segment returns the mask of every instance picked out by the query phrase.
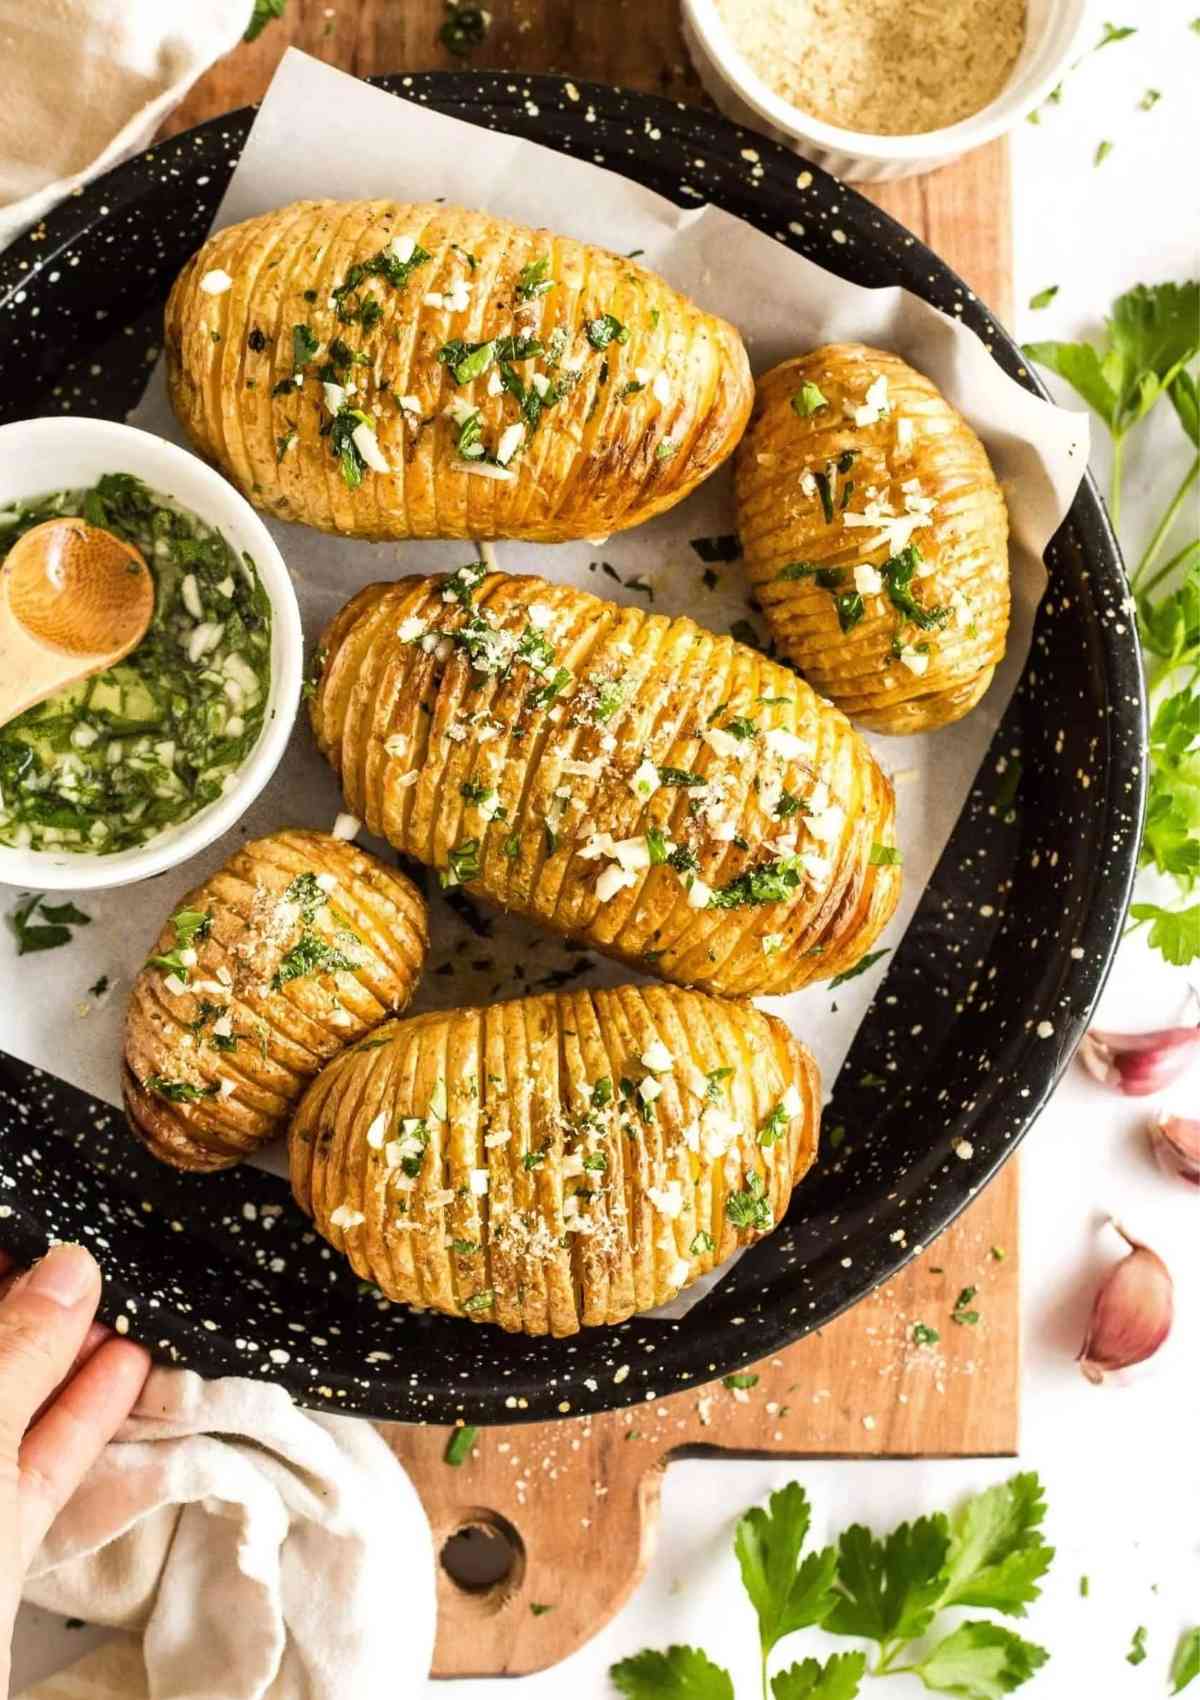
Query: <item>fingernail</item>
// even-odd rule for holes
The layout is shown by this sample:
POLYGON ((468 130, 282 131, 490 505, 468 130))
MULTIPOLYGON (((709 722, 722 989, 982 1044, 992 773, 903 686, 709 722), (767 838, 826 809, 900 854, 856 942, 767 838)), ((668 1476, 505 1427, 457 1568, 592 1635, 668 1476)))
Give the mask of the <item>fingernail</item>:
POLYGON ((98 1270, 93 1258, 83 1247, 72 1244, 62 1244, 52 1248, 29 1272, 28 1290, 65 1308, 72 1308, 92 1292, 98 1284, 98 1270))

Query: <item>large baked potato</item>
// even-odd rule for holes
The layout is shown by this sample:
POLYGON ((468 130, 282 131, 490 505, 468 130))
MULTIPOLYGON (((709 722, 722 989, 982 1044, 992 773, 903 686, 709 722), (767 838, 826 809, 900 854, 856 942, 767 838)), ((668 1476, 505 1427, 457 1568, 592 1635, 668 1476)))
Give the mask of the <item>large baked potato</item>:
POLYGON ((166 310, 165 339, 170 397, 193 442, 261 509, 332 532, 377 539, 420 537, 520 538, 547 542, 605 534, 634 525, 680 500, 730 454, 749 416, 753 387, 739 335, 630 258, 447 204, 298 202, 215 233, 178 276, 166 310))
POLYGON ((290 1127, 289 1150, 294 1196, 325 1238, 388 1297, 526 1333, 568 1335, 582 1326, 615 1323, 664 1301, 776 1225, 816 1152, 820 1088, 815 1064, 782 1022, 751 1007, 665 986, 625 986, 610 990, 564 992, 392 1022, 328 1065, 308 1090, 290 1127))
POLYGON ((310 709, 318 743, 339 775, 348 808, 399 849, 438 869, 443 880, 667 979, 729 994, 785 992, 846 970, 869 949, 894 909, 899 887, 892 787, 842 713, 821 701, 795 674, 730 638, 714 636, 692 622, 607 603, 581 590, 532 577, 491 574, 475 563, 448 577, 412 578, 362 589, 324 633, 310 709))
POLYGON ((813 686, 865 726, 887 733, 918 732, 947 724, 963 716, 982 696, 1005 649, 1009 617, 1008 525, 1005 501, 979 438, 927 379, 893 354, 857 344, 827 346, 779 365, 758 381, 754 414, 736 458, 737 513, 746 569, 780 653, 796 664, 813 686))
POLYGON ((246 844, 177 906, 134 984, 126 1018, 123 1077, 126 1112, 132 1128, 158 1157, 182 1169, 211 1170, 229 1166, 281 1132, 304 1088, 329 1057, 408 1004, 417 984, 428 945, 425 905, 408 878, 352 845, 320 832, 290 830, 246 844))

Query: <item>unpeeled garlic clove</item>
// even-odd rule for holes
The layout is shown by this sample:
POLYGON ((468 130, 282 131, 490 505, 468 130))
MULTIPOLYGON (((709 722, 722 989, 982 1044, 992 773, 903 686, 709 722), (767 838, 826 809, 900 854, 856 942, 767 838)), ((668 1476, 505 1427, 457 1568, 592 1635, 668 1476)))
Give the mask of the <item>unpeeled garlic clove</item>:
POLYGON ((1200 1120, 1168 1115, 1161 1111, 1148 1125, 1148 1132, 1156 1159, 1166 1173, 1200 1188, 1200 1120))
POLYGON ((1130 1237, 1115 1221, 1112 1225, 1130 1247, 1130 1252, 1107 1273, 1095 1297, 1087 1333, 1078 1358, 1084 1375, 1095 1384, 1101 1383, 1106 1372, 1127 1368, 1151 1357, 1168 1337, 1173 1319, 1173 1282, 1167 1267, 1153 1250, 1130 1237))
POLYGON ((1170 1085, 1192 1062, 1200 1045, 1200 1026, 1167 1028, 1134 1034, 1121 1034, 1091 1029, 1085 1034, 1078 1051, 1080 1062, 1101 1083, 1132 1096, 1152 1095, 1170 1085))

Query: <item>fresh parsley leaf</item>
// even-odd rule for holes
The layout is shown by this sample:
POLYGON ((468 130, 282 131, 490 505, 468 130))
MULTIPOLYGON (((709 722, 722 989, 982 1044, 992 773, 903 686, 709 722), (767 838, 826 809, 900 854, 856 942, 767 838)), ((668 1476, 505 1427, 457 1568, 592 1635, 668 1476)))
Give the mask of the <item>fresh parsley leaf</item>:
POLYGON ((852 967, 839 973, 829 981, 827 990, 832 990, 845 983, 856 978, 866 972, 878 961, 890 953, 890 946, 875 952, 870 952, 865 955, 852 967))
POLYGON ((1150 922, 1149 945, 1163 954, 1166 961, 1174 965, 1185 966, 1200 957, 1200 904, 1180 910, 1172 910, 1150 903, 1134 903, 1129 912, 1135 922, 1150 922))
POLYGON ((703 1652, 690 1646, 672 1645, 665 1652, 645 1650, 612 1666, 609 1675, 618 1692, 629 1700, 734 1700, 734 1688, 728 1672, 711 1662, 703 1652))
POLYGON ((771 1689, 775 1700, 855 1700, 866 1668, 865 1655, 859 1651, 833 1655, 823 1664, 813 1658, 808 1658, 772 1678, 771 1689))
POLYGON ((243 39, 247 42, 255 41, 270 22, 283 16, 287 0, 254 0, 253 11, 243 39))
POLYGON ((1132 1666, 1137 1666, 1144 1662, 1147 1657, 1146 1639, 1148 1631, 1144 1625, 1136 1628, 1132 1637, 1130 1649, 1126 1655, 1126 1662, 1132 1666))
POLYGON ((734 1227, 765 1231, 771 1227, 773 1218, 769 1199, 765 1195, 765 1187, 761 1176, 755 1171, 748 1177, 745 1189, 727 1196, 725 1208, 727 1218, 734 1227))
POLYGON ((1117 26, 1109 22, 1104 22, 1102 37, 1096 45, 1095 51, 1128 38, 1137 33, 1136 26, 1117 26))
POLYGON ((152 1074, 143 1081, 144 1088, 167 1101, 176 1104, 194 1103, 217 1095, 219 1087, 217 1081, 203 1087, 192 1082, 170 1079, 160 1074, 152 1074))
POLYGON ((921 1322, 913 1324, 912 1337, 914 1343, 920 1346, 937 1344, 940 1340, 940 1335, 938 1331, 921 1322))
POLYGON ((841 1535, 838 1551, 837 1582, 839 1597, 824 1625, 833 1634, 857 1636, 878 1642, 884 1648, 922 1636, 932 1622, 944 1585, 944 1568, 950 1543, 949 1526, 944 1513, 901 1524, 881 1542, 863 1525, 853 1525, 841 1535))
POLYGON ((1048 1661, 1049 1654, 1041 1647, 1025 1641, 1005 1627, 983 1620, 966 1621, 936 1645, 916 1668, 926 1688, 972 1700, 999 1700, 1027 1682, 1048 1661))
POLYGON ((1182 369, 1176 375, 1169 387, 1168 394, 1181 425, 1194 447, 1200 450, 1200 381, 1188 369, 1182 369))
POLYGON ((1051 285, 1037 292, 1030 298, 1028 306, 1032 310, 1042 310, 1049 306, 1059 292, 1059 285, 1051 285))
POLYGON ((950 1518, 950 1545, 940 1606, 961 1605, 987 1608, 1020 1618, 1040 1593, 1039 1583, 1053 1561, 1054 1549, 1046 1544, 1040 1529, 1046 1513, 1043 1487, 1036 1473, 1023 1472, 968 1499, 950 1518))
POLYGON ((477 1426, 465 1425, 454 1429, 448 1441, 444 1455, 444 1462, 451 1467, 460 1467, 472 1453, 480 1431, 477 1426))
POLYGON ((794 1631, 824 1622, 836 1603, 837 1554, 832 1547, 808 1555, 801 1563, 800 1556, 811 1522, 811 1509, 801 1484, 793 1482, 771 1495, 767 1509, 753 1507, 737 1523, 734 1545, 744 1587, 758 1619, 761 1652, 764 1665, 777 1642, 794 1631))
POLYGON ((554 280, 549 276, 550 256, 542 256, 537 260, 529 263, 523 267, 518 276, 516 284, 516 293, 522 300, 529 300, 547 292, 554 287, 554 280))
POLYGON ((1200 1673, 1200 1627, 1195 1627, 1185 1632, 1177 1646, 1171 1668, 1172 1695, 1179 1695, 1200 1673))
POLYGON ((757 1373, 747 1372, 736 1372, 723 1377, 722 1385, 732 1391, 748 1391, 758 1384, 760 1378, 757 1373))
POLYGON ((320 935, 305 928, 297 943, 281 959, 271 981, 271 991, 278 991, 293 980, 314 975, 354 969, 357 965, 352 958, 320 935))
POLYGON ((902 852, 896 846, 888 846, 878 843, 871 843, 868 860, 870 866, 897 866, 902 865, 902 852))
POLYGON ((585 322, 584 329, 588 341, 594 349, 603 350, 613 343, 622 344, 628 341, 630 332, 625 325, 611 314, 606 313, 596 318, 585 322))

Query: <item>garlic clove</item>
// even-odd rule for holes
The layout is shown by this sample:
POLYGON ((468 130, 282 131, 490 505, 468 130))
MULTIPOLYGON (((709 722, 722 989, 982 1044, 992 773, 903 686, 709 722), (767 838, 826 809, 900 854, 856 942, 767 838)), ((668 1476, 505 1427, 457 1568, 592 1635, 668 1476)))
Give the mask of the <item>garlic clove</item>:
POLYGON ((1151 1357, 1168 1337, 1173 1319, 1173 1282, 1167 1267, 1153 1250, 1130 1237, 1115 1221, 1113 1225, 1130 1248, 1129 1254, 1109 1271, 1096 1294, 1087 1332, 1078 1357, 1083 1374, 1096 1385, 1103 1381, 1105 1373, 1130 1367, 1151 1357))
POLYGON ((1122 1034, 1091 1029, 1085 1034, 1078 1051, 1079 1059, 1088 1072, 1101 1083, 1132 1096, 1150 1095, 1164 1088, 1178 1078, 1192 1062, 1200 1045, 1200 1026, 1167 1028, 1134 1034, 1122 1034))
POLYGON ((1162 1111, 1149 1122, 1147 1130, 1156 1159, 1166 1174, 1200 1188, 1200 1120, 1168 1115, 1162 1111))

